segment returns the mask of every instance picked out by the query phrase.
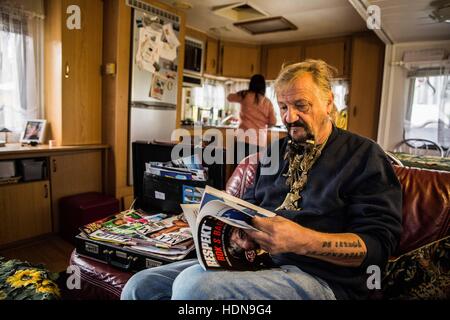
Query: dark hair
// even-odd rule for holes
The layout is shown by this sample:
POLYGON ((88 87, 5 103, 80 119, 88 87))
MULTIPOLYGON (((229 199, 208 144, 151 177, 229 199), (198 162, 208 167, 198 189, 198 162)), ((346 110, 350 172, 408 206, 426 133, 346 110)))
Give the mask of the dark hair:
POLYGON ((248 92, 252 92, 255 93, 255 104, 259 104, 260 95, 265 96, 266 89, 266 85, 264 76, 260 74, 256 74, 251 77, 248 90, 244 90, 241 94, 243 98, 248 92))

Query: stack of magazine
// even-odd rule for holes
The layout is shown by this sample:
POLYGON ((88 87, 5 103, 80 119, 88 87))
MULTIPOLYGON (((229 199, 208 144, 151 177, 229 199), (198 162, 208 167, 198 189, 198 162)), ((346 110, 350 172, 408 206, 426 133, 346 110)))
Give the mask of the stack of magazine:
POLYGON ((128 247, 138 252, 149 253, 153 256, 175 261, 185 258, 190 252, 194 250, 194 243, 191 231, 188 224, 183 215, 170 215, 162 213, 152 214, 148 214, 140 210, 130 209, 86 225, 80 228, 82 237, 85 237, 94 240, 128 247))
POLYGON ((168 178, 172 178, 180 180, 199 181, 207 181, 207 168, 204 168, 197 154, 192 156, 178 159, 166 162, 152 162, 146 163, 146 173, 168 178))

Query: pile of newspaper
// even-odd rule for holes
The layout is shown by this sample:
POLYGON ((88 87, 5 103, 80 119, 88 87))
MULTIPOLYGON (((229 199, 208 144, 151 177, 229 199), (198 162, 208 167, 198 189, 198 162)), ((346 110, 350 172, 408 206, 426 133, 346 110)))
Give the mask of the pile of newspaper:
POLYGON ((194 249, 194 243, 191 231, 187 222, 182 214, 173 216, 162 213, 152 214, 148 214, 140 210, 130 209, 86 225, 80 228, 82 235, 93 240, 127 246, 137 251, 150 253, 154 256, 176 261, 184 258, 190 252, 194 249))
POLYGON ((179 180, 200 181, 207 181, 207 168, 204 168, 197 154, 192 156, 178 159, 166 162, 152 162, 146 163, 146 173, 153 174, 153 175, 177 179, 179 180))

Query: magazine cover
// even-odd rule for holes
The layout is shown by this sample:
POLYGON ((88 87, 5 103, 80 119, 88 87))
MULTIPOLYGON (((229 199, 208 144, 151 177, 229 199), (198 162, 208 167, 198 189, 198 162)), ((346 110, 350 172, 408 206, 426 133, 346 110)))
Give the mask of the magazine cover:
POLYGON ((191 227, 198 258, 200 263, 204 269, 216 269, 220 268, 236 270, 255 270, 273 266, 273 262, 268 253, 258 247, 257 244, 250 240, 243 229, 256 229, 251 225, 251 221, 254 216, 269 217, 275 216, 274 213, 246 202, 241 199, 233 197, 222 191, 207 186, 200 204, 183 204, 181 205, 187 221, 191 227))

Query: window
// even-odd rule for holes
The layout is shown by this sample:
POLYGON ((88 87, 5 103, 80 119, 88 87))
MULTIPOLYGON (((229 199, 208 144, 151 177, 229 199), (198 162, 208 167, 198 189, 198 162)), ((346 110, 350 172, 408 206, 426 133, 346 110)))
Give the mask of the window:
POLYGON ((0 129, 7 128, 14 132, 18 132, 22 131, 26 120, 31 119, 36 119, 41 117, 42 98, 41 79, 42 59, 43 17, 25 10, 21 7, 16 9, 11 4, 0 5, 0 129))
POLYGON ((214 83, 206 83, 206 81, 202 87, 196 87, 192 89, 193 95, 193 99, 194 105, 199 107, 204 108, 224 109, 225 103, 225 89, 223 85, 214 83))
POLYGON ((275 113, 276 117, 277 120, 276 125, 279 126, 283 125, 280 113, 280 109, 277 102, 277 98, 275 92, 274 85, 272 84, 266 86, 266 97, 270 99, 274 108, 275 113))
POLYGON ((412 139, 417 138, 429 140, 435 142, 445 149, 450 148, 450 86, 448 74, 440 74, 435 70, 429 70, 414 73, 410 75, 410 87, 408 108, 406 113, 404 129, 404 134, 406 139, 412 139))

